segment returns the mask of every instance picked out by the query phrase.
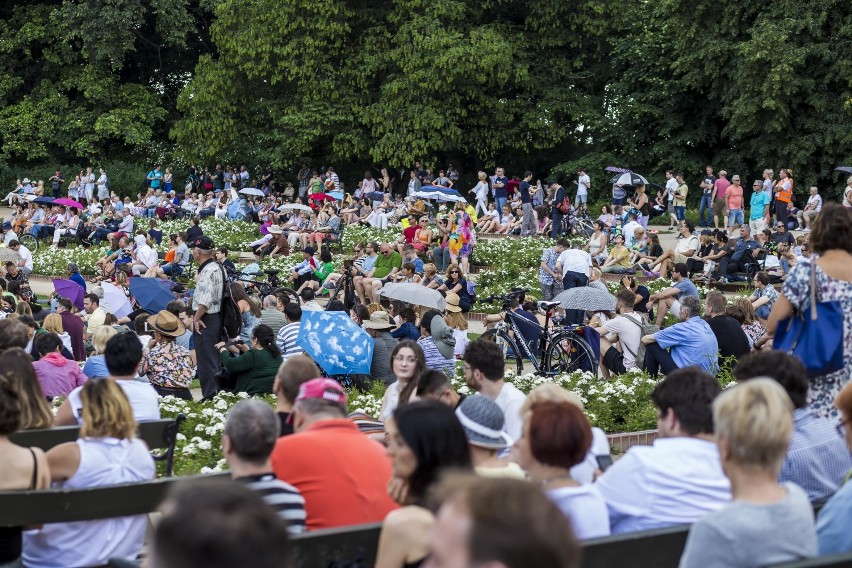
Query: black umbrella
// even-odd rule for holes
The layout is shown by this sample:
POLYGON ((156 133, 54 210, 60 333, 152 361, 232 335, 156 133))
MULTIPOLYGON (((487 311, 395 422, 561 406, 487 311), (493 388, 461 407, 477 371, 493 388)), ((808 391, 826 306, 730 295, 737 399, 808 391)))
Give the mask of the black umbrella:
POLYGON ((663 185, 656 183, 652 182, 650 185, 655 189, 662 191, 665 189, 663 185))
POLYGON ((850 174, 852 174, 852 166, 841 166, 836 168, 835 167, 835 171, 838 171, 850 174))
POLYGON ((52 197, 44 196, 40 196, 33 200, 34 203, 39 204, 49 204, 53 203, 54 199, 52 197))
POLYGON ((625 186, 631 186, 633 187, 641 185, 647 185, 648 183, 646 178, 634 172, 624 172, 613 177, 610 183, 614 185, 625 186))

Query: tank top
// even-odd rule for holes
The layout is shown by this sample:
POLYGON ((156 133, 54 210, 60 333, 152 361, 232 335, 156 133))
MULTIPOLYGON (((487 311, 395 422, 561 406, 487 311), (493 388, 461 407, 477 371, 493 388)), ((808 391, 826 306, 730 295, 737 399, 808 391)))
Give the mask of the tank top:
MULTIPOLYGON (((22 527, 0 527, 0 564, 10 563, 20 558, 22 550, 22 527)), ((32 448, 27 448, 31 454, 33 462, 33 470, 30 483, 28 490, 35 490, 38 477, 38 464, 36 456, 32 448)))
MULTIPOLYGON (((602 241, 605 236, 602 232, 601 235, 597 238, 592 235, 589 240, 590 251, 595 251, 601 247, 602 241)), ((605 252, 605 250, 601 252, 605 252)))
MULTIPOLYGON (((24 564, 46 568, 60 568, 70 566, 94 566, 106 564, 109 558, 116 557, 134 559, 142 548, 147 524, 147 515, 80 522, 46 524, 41 529, 24 532, 24 564)), ((92 438, 84 438, 76 440, 80 453, 80 462, 77 470, 67 481, 54 485, 66 489, 77 489, 151 480, 155 475, 154 462, 145 444, 140 439, 92 438)))

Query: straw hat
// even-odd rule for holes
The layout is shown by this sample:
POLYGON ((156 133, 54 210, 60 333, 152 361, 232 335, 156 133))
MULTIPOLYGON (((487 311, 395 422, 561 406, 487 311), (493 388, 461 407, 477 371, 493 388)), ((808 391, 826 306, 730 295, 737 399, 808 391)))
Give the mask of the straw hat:
POLYGON ((372 313, 369 320, 363 323, 363 327, 367 329, 382 330, 386 330, 394 328, 396 325, 390 322, 389 314, 384 311, 377 311, 372 313))
POLYGON ((446 305, 445 310, 449 312, 461 312, 462 310, 459 304, 460 302, 460 297, 456 293, 452 292, 447 292, 445 296, 446 305))
POLYGON ((162 310, 148 320, 149 325, 162 335, 173 337, 178 337, 184 334, 186 330, 184 325, 177 316, 166 310, 162 310))
POLYGON ((267 227, 267 231, 271 234, 273 234, 277 235, 282 233, 283 232, 281 228, 277 225, 269 225, 271 226, 267 227))

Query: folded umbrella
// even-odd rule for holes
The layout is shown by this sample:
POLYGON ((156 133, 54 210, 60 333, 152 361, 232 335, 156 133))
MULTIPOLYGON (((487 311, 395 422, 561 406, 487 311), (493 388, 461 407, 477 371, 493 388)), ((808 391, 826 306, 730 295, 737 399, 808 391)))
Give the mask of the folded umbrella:
POLYGON ((438 291, 416 283, 388 283, 380 289, 379 294, 388 298, 397 300, 411 304, 433 308, 443 311, 446 306, 446 300, 438 291))
POLYGON ((127 317, 132 311, 132 307, 126 295, 122 289, 111 283, 105 281, 100 284, 104 291, 104 296, 100 306, 107 312, 111 313, 118 318, 127 317))
POLYGON ((137 303, 142 309, 150 313, 156 313, 166 309, 169 302, 174 301, 174 295, 170 290, 167 284, 158 278, 146 277, 131 277, 129 288, 137 303))
POLYGON ((374 345, 374 340, 344 312, 306 311, 302 315, 300 330, 296 342, 328 375, 361 374, 370 374, 374 345))
POLYGON ((55 291, 58 295, 67 299, 76 307, 82 310, 83 308, 83 298, 86 291, 79 283, 66 279, 54 279, 53 283, 55 291))
POLYGON ((554 297, 554 300, 560 302, 560 306, 564 309, 571 309, 585 311, 615 311, 616 307, 616 298, 611 294, 596 288, 586 286, 584 287, 577 287, 566 290, 554 297))

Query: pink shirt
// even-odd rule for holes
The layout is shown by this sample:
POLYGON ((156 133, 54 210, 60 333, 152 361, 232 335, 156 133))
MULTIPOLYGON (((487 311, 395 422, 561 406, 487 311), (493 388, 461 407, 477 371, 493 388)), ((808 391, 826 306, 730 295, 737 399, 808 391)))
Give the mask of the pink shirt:
POLYGON ((726 202, 729 210, 733 209, 738 210, 742 209, 743 203, 743 189, 741 185, 731 185, 727 190, 727 195, 726 202))
POLYGON ((726 178, 720 178, 715 182, 716 192, 716 199, 724 200, 726 196, 726 193, 731 184, 726 178))

